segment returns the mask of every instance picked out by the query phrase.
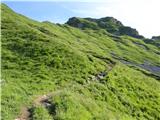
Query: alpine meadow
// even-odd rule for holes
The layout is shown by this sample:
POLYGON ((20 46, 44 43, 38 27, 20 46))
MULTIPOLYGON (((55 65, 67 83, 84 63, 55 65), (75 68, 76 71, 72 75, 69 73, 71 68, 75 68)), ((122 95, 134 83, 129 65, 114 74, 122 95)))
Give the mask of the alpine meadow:
POLYGON ((4 120, 160 120, 160 36, 154 36, 150 40, 139 34, 137 30, 127 26, 113 17, 105 17, 97 19, 93 18, 86 18, 72 17, 64 24, 56 24, 48 21, 40 22, 31 19, 15 12, 2 2, 1 5, 1 70, 1 86, 2 90, 1 97, 1 119, 4 120))

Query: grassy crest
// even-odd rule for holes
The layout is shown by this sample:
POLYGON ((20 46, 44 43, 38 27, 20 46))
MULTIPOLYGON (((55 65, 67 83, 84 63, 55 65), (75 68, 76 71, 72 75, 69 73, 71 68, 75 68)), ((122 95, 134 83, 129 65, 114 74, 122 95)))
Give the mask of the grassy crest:
MULTIPOLYGON (((160 66, 159 48, 153 45, 147 44, 141 40, 126 36, 117 37, 109 33, 102 29, 90 29, 80 30, 67 25, 60 25, 47 22, 37 22, 14 12, 4 4, 1 4, 2 16, 2 27, 1 25, 2 38, 1 42, 2 46, 2 103, 2 120, 12 120, 20 116, 21 108, 27 106, 30 110, 31 115, 29 116, 34 120, 48 120, 52 119, 59 120, 106 120, 111 119, 130 120, 140 119, 156 120, 160 119, 160 85, 159 81, 145 74, 150 72, 138 67, 129 66, 122 63, 122 60, 139 65, 143 64, 147 61, 151 65, 156 66, 160 66), (52 94, 48 100, 52 107, 47 108, 42 105, 36 105, 33 101, 40 95, 52 94), (102 71, 111 69, 104 78, 96 80, 92 78, 102 71)), ((92 23, 91 26, 96 27, 92 23)))

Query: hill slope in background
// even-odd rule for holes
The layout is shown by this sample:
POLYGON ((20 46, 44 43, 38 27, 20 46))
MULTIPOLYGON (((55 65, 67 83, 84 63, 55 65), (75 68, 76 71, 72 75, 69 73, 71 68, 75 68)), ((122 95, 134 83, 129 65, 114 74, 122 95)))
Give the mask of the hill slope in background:
POLYGON ((152 39, 145 39, 144 41, 148 44, 152 44, 158 47, 160 47, 160 36, 153 36, 152 39))
MULTIPOLYGON (((160 119, 160 85, 159 81, 160 65, 160 53, 158 47, 150 44, 146 44, 143 40, 128 36, 127 35, 119 36, 114 35, 104 29, 90 29, 93 27, 86 27, 89 29, 80 29, 72 27, 66 24, 62 25, 48 22, 38 22, 16 13, 5 5, 1 3, 2 17, 2 24, 1 28, 2 36, 2 99, 2 120, 24 119, 43 120, 49 120, 53 119, 58 120, 107 120, 111 119, 130 120, 152 119, 156 120, 160 119)), ((89 26, 98 26, 94 22, 86 20, 85 23, 89 26)))
POLYGON ((116 35, 126 35, 137 38, 142 38, 140 39, 144 38, 143 36, 139 35, 138 31, 137 30, 127 26, 124 26, 121 22, 116 19, 112 17, 106 17, 98 19, 88 18, 79 18, 73 17, 68 20, 66 24, 83 29, 89 28, 94 29, 104 29, 108 32, 116 35))

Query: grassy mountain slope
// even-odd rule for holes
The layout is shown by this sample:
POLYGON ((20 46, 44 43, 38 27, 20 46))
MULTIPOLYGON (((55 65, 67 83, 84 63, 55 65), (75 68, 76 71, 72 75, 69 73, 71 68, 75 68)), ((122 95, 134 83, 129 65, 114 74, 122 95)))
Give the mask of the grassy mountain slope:
POLYGON ((144 38, 143 36, 139 35, 138 31, 137 30, 127 26, 124 26, 121 22, 116 19, 112 17, 106 17, 98 19, 88 18, 82 18, 72 17, 74 18, 70 18, 66 23, 67 24, 72 25, 70 26, 77 27, 83 29, 89 28, 94 29, 103 29, 110 33, 117 35, 126 35, 131 36, 137 38, 142 38, 140 39, 144 38))
POLYGON ((152 39, 146 39, 145 42, 151 44, 156 45, 154 46, 160 47, 160 36, 153 36, 152 39))
POLYGON ((49 120, 53 119, 58 120, 105 120, 112 119, 129 120, 140 119, 156 120, 160 119, 160 84, 158 78, 156 79, 152 76, 160 74, 157 71, 151 70, 144 67, 143 65, 149 64, 149 66, 156 67, 160 66, 159 48, 153 45, 146 44, 142 40, 133 38, 128 36, 124 36, 118 37, 111 34, 102 29, 98 29, 94 30, 90 29, 80 30, 67 25, 59 25, 48 22, 37 22, 16 13, 6 6, 7 5, 1 4, 2 16, 2 83, 2 120, 12 120, 20 116, 21 116, 22 108, 26 106, 30 113, 30 119, 37 120, 49 120), (53 94, 47 99, 50 106, 45 108, 43 105, 38 105, 34 102, 38 96, 46 95, 48 94, 53 94), (98 74, 104 71, 107 71, 106 75, 102 78, 97 78, 98 74))

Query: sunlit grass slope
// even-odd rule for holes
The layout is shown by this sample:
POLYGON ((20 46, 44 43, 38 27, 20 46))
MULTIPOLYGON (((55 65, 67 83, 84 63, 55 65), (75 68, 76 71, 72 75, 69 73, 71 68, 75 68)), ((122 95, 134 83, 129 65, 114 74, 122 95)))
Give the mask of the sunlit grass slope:
POLYGON ((54 24, 49 22, 37 22, 14 12, 4 4, 1 4, 2 18, 1 32, 2 36, 1 44, 2 46, 2 97, 2 120, 13 120, 19 116, 22 107, 27 107, 31 108, 31 120, 49 120, 53 119, 58 120, 130 120, 144 119, 153 120, 160 120, 160 84, 158 80, 148 76, 149 71, 144 70, 132 66, 128 66, 122 63, 122 60, 125 61, 140 65, 147 61, 149 63, 154 66, 160 66, 160 55, 159 48, 153 45, 145 44, 142 40, 133 38, 128 36, 124 36, 118 37, 111 34, 102 29, 98 30, 93 30, 89 29, 81 30, 65 25, 54 24), (34 99, 38 96, 48 94, 52 92, 53 96, 49 99, 54 108, 49 110, 42 106, 34 106, 34 99), (114 67, 103 79, 97 80, 90 79, 97 74, 111 67, 114 67))

